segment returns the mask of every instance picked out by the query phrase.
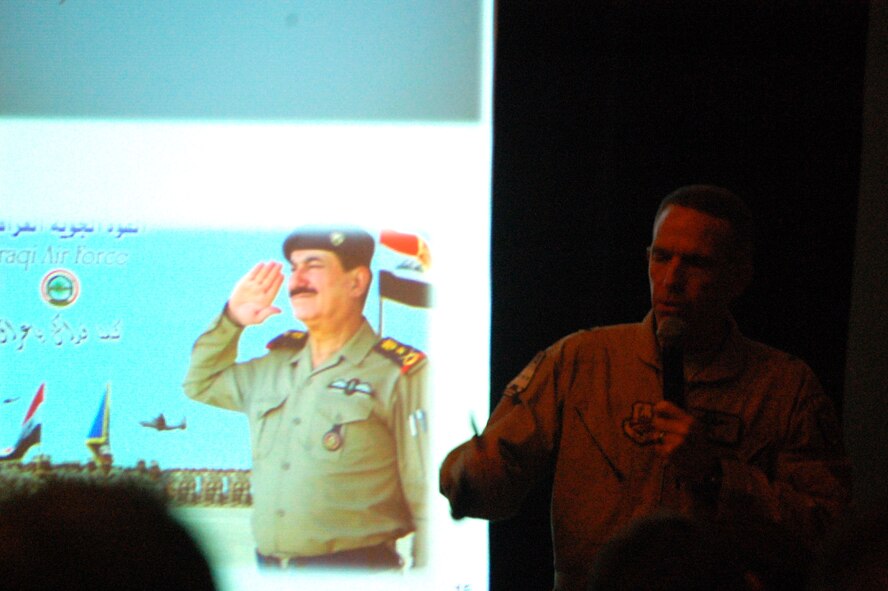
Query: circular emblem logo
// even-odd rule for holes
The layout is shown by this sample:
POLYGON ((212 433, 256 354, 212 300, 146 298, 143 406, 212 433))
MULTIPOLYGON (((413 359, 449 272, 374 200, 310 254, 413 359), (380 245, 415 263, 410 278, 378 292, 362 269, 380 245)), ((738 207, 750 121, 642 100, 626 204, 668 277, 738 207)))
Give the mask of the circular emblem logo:
POLYGON ((335 231, 330 234, 330 241, 332 245, 337 247, 341 245, 345 240, 345 235, 341 232, 335 231))
POLYGON ((66 307, 71 305, 76 301, 80 294, 80 287, 79 280, 72 272, 62 269, 55 269, 46 274, 43 278, 41 284, 41 294, 45 302, 55 307, 66 307))

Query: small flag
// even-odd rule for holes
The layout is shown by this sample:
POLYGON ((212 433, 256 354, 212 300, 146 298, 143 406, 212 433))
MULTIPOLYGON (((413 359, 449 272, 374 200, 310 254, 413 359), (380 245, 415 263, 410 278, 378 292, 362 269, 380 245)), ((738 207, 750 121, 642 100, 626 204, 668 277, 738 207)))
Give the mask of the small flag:
POLYGON ((432 305, 432 288, 429 282, 425 280, 425 275, 431 264, 431 254, 427 244, 420 236, 383 229, 380 236, 380 243, 400 255, 408 257, 393 269, 379 270, 379 298, 391 300, 414 307, 427 308, 432 305))
POLYGON ((98 411, 86 439, 86 445, 93 454, 97 463, 109 463, 111 458, 109 425, 110 419, 110 398, 111 388, 109 383, 106 387, 106 391, 102 397, 98 411))
POLYGON ((416 235, 397 232, 392 230, 382 230, 379 243, 397 252, 416 258, 422 267, 426 270, 431 264, 431 256, 429 248, 426 242, 420 237, 416 235))
POLYGON ((12 448, 8 448, 4 450, 5 454, 0 456, 0 461, 14 461, 21 460, 25 454, 31 447, 40 443, 42 435, 42 425, 36 416, 37 413, 44 400, 44 396, 45 384, 41 384, 22 422, 22 426, 19 437, 16 443, 12 448))
POLYGON ((381 297, 397 301, 404 304, 415 307, 426 308, 431 307, 431 286, 427 283, 400 277, 389 271, 379 271, 379 277, 380 285, 379 289, 381 297))

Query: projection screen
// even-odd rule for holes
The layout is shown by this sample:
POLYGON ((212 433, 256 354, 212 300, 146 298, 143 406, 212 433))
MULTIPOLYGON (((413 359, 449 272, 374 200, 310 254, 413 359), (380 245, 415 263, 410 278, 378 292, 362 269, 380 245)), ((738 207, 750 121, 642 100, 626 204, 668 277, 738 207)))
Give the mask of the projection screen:
MULTIPOLYGON (((0 444, 0 477, 7 492, 49 474, 98 480, 145 479, 163 487, 182 520, 196 533, 223 589, 292 588, 294 577, 313 589, 342 589, 343 579, 364 589, 487 589, 487 524, 476 520, 453 521, 437 487, 437 469, 446 452, 471 435, 472 420, 482 425, 488 412, 489 258, 493 6, 491 0, 195 1, 10 0, 0 5, 0 444), (282 241, 295 228, 308 224, 361 227, 375 238, 372 279, 364 314, 372 329, 395 348, 392 361, 409 367, 411 352, 428 360, 426 405, 404 418, 407 438, 425 435, 429 443, 424 468, 428 552, 422 564, 412 564, 410 533, 397 541, 405 565, 398 571, 369 572, 331 568, 259 569, 252 526, 254 453, 247 415, 190 400, 182 390, 195 340, 217 319, 238 280, 260 261, 283 262, 282 241)), ((288 330, 303 330, 284 287, 273 302, 283 312, 243 331, 236 354, 239 362, 266 355, 268 342, 288 330)), ((347 429, 343 439, 306 440, 307 453, 323 462, 349 442, 347 429)), ((340 484, 330 481, 327 490, 296 491, 293 505, 338 495, 340 484)), ((339 388, 360 398, 362 381, 339 388)))

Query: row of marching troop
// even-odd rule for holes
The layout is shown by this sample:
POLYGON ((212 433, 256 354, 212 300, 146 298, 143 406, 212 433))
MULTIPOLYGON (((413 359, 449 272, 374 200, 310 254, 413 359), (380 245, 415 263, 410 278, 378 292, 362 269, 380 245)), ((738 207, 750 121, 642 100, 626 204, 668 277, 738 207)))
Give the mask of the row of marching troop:
POLYGON ((161 469, 157 463, 139 460, 134 467, 122 467, 107 463, 67 463, 53 464, 46 455, 38 455, 30 462, 0 462, 0 487, 4 492, 0 497, 17 492, 32 492, 37 490, 45 480, 54 479, 106 483, 134 483, 156 489, 163 494, 170 503, 180 506, 248 507, 252 504, 250 470, 232 469, 161 469))

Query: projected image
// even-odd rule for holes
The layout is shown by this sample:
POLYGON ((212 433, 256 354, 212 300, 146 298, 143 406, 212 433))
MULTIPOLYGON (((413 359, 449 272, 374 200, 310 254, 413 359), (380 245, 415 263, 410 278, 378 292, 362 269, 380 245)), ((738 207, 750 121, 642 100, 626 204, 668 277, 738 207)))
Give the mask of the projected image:
POLYGON ((282 557, 300 556, 300 564, 397 570, 425 566, 429 467, 429 316, 433 296, 431 247, 422 235, 391 230, 372 231, 346 225, 305 225, 290 233, 168 230, 104 223, 45 222, 0 224, 0 256, 4 269, 0 346, 8 368, 15 366, 20 379, 6 381, 0 475, 6 490, 32 487, 44 476, 123 479, 157 483, 198 529, 225 532, 207 543, 220 546, 217 562, 239 566, 258 564, 279 565, 282 557), (246 418, 188 401, 184 396, 183 392, 200 402, 243 413, 246 418), (234 283, 225 278, 246 268, 247 272, 234 283), (269 255, 279 259, 253 263, 269 255))
MULTIPOLYGON (((283 258, 289 262, 289 278, 285 278, 280 262, 259 262, 236 283, 223 311, 195 343, 184 391, 195 400, 245 413, 249 421, 252 444, 252 525, 259 563, 266 566, 307 565, 399 570, 404 566, 424 566, 428 467, 427 356, 420 350, 388 335, 382 338, 363 315, 373 280, 374 237, 363 229, 332 225, 299 227, 283 241, 283 258), (258 326, 282 311, 273 304, 283 285, 294 315, 308 330, 289 330, 268 341, 266 355, 236 364, 238 339, 246 327, 258 326)), ((395 269, 423 275, 431 262, 425 240, 417 236, 384 230, 380 243, 401 259, 394 269, 379 270, 379 326, 387 316, 398 319, 397 302, 428 307, 429 284, 394 274, 395 269)), ((409 322, 402 327, 407 335, 424 341, 425 323, 410 330, 409 322)))
POLYGON ((489 407, 490 72, 492 2, 372 1, 357 3, 224 0, 209 10, 204 2, 35 2, 0 4, 0 490, 5 494, 31 490, 50 478, 140 483, 162 492, 205 551, 222 590, 292 588, 294 578, 311 589, 473 589, 487 588, 487 523, 452 519, 446 499, 438 494, 437 470, 445 454, 471 434, 471 417, 483 422, 489 407))

